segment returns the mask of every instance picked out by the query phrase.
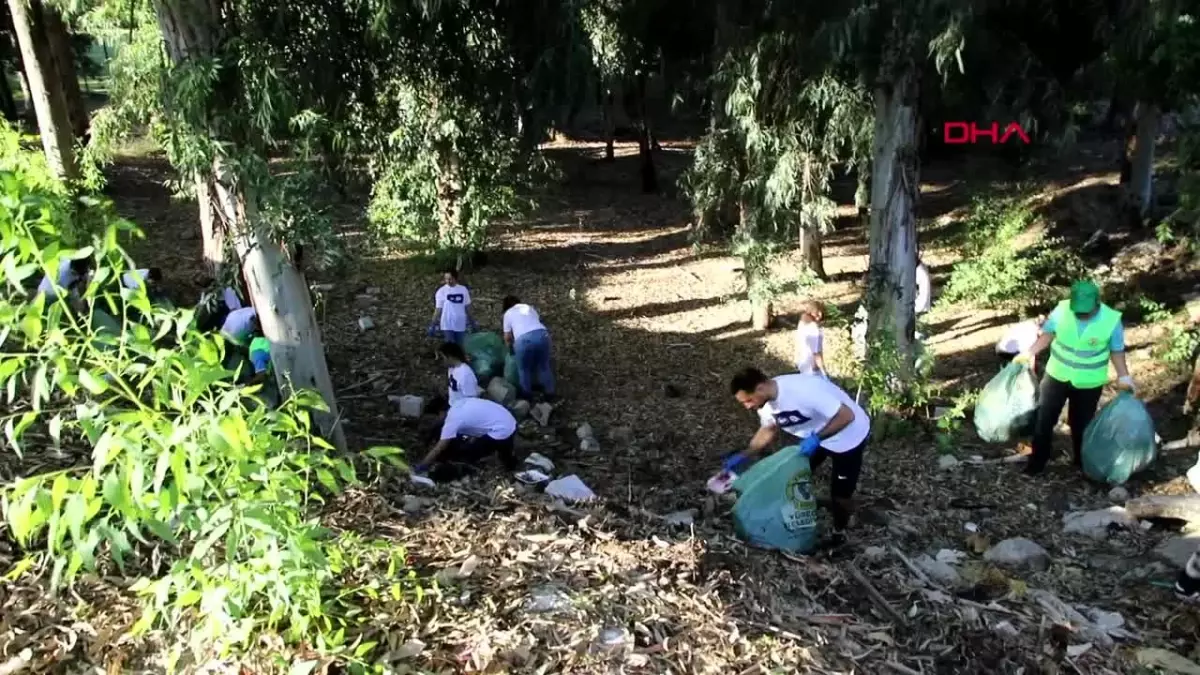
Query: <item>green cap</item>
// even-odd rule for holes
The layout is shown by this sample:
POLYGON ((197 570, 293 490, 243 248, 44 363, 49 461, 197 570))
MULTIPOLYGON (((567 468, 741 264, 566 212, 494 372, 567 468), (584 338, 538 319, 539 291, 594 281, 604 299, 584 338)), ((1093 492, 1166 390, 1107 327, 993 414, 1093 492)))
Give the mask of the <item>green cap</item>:
POLYGON ((1098 309, 1100 302, 1100 290, 1092 281, 1081 280, 1074 283, 1071 288, 1069 306, 1071 311, 1076 314, 1090 314, 1098 309))

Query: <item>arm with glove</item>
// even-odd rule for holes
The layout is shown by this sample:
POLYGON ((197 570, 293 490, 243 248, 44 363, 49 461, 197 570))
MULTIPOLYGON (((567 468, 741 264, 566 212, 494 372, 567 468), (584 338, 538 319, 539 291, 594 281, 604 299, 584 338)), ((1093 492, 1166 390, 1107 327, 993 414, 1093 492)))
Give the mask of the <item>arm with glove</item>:
POLYGON ((854 418, 854 413, 848 406, 842 404, 833 418, 821 429, 806 436, 800 444, 800 453, 806 457, 812 457, 819 448, 822 441, 836 435, 852 422, 854 418))

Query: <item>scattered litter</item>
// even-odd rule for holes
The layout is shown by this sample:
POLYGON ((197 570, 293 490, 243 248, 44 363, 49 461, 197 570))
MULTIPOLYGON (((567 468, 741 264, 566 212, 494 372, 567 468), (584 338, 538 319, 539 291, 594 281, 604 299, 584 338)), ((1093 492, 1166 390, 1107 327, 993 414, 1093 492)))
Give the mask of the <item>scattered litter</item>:
POLYGON ((1036 571, 1044 571, 1050 567, 1050 556, 1045 549, 1033 541, 1023 538, 1012 538, 1000 542, 984 553, 984 557, 986 561, 1013 568, 1027 568, 1036 571))
POLYGON ((688 509, 690 510, 677 511, 664 516, 664 520, 668 525, 681 527, 693 525, 697 513, 695 509, 688 509))
POLYGON ((554 463, 550 459, 539 453, 534 452, 527 456, 524 460, 525 464, 536 468, 544 472, 548 473, 553 471, 555 467, 554 463))
POLYGON ((361 332, 365 332, 374 329, 375 325, 374 321, 371 317, 367 316, 363 316, 358 319, 358 327, 361 332))
POLYGON ((551 404, 543 402, 533 406, 530 414, 533 418, 540 426, 545 427, 549 426, 550 416, 554 409, 551 404))
POLYGON ((570 606, 570 597, 560 589, 550 586, 541 586, 532 590, 525 604, 526 611, 533 613, 549 613, 558 611, 570 606))
POLYGON ((979 527, 976 523, 970 522, 964 523, 964 528, 967 532, 972 533, 976 533, 979 531, 979 527))
POLYGON ((935 558, 938 562, 951 565, 956 565, 961 563, 967 556, 966 552, 948 549, 940 549, 936 555, 935 558))
POLYGON ((433 487, 437 484, 431 479, 426 476, 415 474, 410 474, 409 478, 412 483, 428 487, 433 487))
POLYGON ((421 417, 424 409, 424 397, 413 395, 396 396, 392 395, 387 397, 390 402, 398 406, 400 414, 402 417, 415 419, 421 417))
POLYGON ((709 491, 715 494, 720 495, 727 493, 731 488, 733 483, 737 478, 737 474, 727 471, 722 471, 709 479, 706 484, 709 491))
POLYGON ((550 482, 545 489, 546 494, 568 501, 588 501, 596 499, 597 495, 575 474, 572 474, 550 482))
POLYGON ((1137 662, 1144 667, 1161 669, 1169 673, 1180 675, 1200 675, 1200 665, 1169 650, 1158 648, 1141 648, 1136 651, 1137 662))
POLYGON ((594 431, 591 425, 585 422, 576 427, 576 431, 577 437, 581 440, 586 440, 594 437, 594 431))
POLYGON ((531 485, 537 485, 551 480, 550 476, 536 469, 530 469, 518 472, 514 475, 515 479, 524 484, 531 485))
POLYGON ((1065 514, 1062 518, 1064 532, 1070 534, 1080 534, 1097 539, 1107 538, 1110 527, 1115 526, 1125 528, 1131 528, 1136 526, 1138 521, 1134 518, 1121 506, 1113 506, 1109 508, 1085 512, 1074 512, 1065 514))

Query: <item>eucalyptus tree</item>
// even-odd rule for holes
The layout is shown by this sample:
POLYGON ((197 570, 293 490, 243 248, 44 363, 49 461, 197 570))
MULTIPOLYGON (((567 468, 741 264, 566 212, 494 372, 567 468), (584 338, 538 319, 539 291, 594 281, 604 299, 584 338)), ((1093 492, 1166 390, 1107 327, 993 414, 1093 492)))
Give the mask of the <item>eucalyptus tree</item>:
POLYGON ((19 48, 44 150, 52 171, 57 177, 66 181, 73 181, 79 178, 79 169, 74 146, 75 137, 71 109, 72 101, 66 85, 67 74, 74 75, 67 68, 73 64, 57 63, 62 56, 62 45, 51 32, 63 27, 54 8, 45 6, 40 0, 8 0, 12 24, 19 48))

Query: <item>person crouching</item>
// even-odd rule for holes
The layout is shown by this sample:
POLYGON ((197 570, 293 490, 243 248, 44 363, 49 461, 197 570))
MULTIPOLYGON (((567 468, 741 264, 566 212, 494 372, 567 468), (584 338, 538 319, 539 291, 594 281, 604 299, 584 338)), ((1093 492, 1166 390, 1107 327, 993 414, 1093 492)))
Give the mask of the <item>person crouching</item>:
POLYGON ((412 473, 439 482, 451 481, 473 473, 480 463, 492 454, 498 455, 506 470, 513 471, 519 467, 514 452, 514 438, 518 422, 504 406, 484 398, 463 398, 451 406, 446 398, 438 396, 426 405, 425 412, 443 418, 439 439, 418 465, 412 466, 412 473))

